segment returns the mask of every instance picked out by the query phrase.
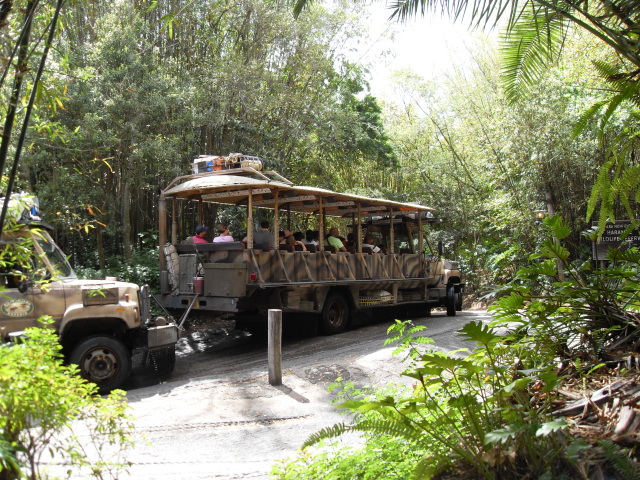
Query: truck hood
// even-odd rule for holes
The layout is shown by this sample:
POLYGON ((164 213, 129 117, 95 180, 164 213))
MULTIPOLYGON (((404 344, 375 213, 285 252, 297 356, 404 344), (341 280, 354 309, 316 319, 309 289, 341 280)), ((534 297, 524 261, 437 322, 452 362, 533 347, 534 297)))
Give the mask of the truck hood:
POLYGON ((110 280, 97 280, 75 279, 70 279, 63 282, 67 286, 81 288, 81 287, 92 288, 96 289, 99 288, 115 287, 122 288, 138 290, 138 286, 136 284, 125 282, 110 280))

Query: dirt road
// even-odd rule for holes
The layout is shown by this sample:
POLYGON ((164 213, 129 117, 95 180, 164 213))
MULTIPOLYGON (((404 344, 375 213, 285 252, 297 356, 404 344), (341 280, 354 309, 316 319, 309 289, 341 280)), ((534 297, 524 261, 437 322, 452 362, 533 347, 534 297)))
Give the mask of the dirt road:
MULTIPOLYGON (((199 347, 200 342, 190 342, 186 354, 178 357, 174 374, 164 383, 149 385, 153 380, 139 378, 127 395, 136 417, 136 447, 129 457, 133 464, 129 475, 120 478, 142 479, 266 479, 273 463, 279 459, 292 456, 308 436, 322 428, 347 419, 339 415, 331 405, 332 397, 326 389, 338 377, 352 381, 357 385, 380 385, 400 382, 403 368, 399 358, 391 355, 393 346, 385 347, 386 330, 394 318, 387 318, 374 324, 360 326, 339 335, 327 337, 306 337, 300 334, 289 335, 283 342, 283 386, 273 387, 268 384, 266 338, 254 335, 249 339, 232 331, 227 341, 237 345, 230 349, 199 347)), ((428 327, 425 334, 435 340, 434 348, 452 350, 462 346, 455 332, 470 320, 488 321, 487 312, 459 312, 458 317, 446 317, 444 313, 434 312, 432 317, 413 320, 428 327)))

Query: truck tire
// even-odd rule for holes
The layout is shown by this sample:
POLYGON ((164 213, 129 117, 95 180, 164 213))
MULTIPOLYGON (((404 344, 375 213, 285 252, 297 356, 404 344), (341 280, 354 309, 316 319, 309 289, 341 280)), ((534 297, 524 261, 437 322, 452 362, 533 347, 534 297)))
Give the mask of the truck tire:
POLYGON ((342 332, 348 327, 349 313, 349 307, 347 302, 343 295, 339 293, 330 293, 325 300, 321 316, 320 330, 326 335, 334 335, 342 332))
POLYGON ((157 373, 164 375, 168 375, 172 373, 175 367, 176 354, 175 345, 171 345, 171 346, 163 349, 154 351, 149 354, 153 357, 152 361, 155 367, 157 373))
POLYGON ((456 311, 462 311, 463 307, 463 298, 462 289, 461 291, 456 293, 455 307, 456 311))
POLYGON ((131 373, 131 354, 126 346, 120 341, 112 337, 101 335, 97 335, 86 338, 75 346, 69 358, 69 363, 78 365, 82 377, 98 386, 99 393, 103 394, 122 386, 131 373))
POLYGON ((446 291, 446 301, 445 299, 446 306, 447 316, 456 316, 456 296, 455 289, 454 285, 448 285, 446 291))

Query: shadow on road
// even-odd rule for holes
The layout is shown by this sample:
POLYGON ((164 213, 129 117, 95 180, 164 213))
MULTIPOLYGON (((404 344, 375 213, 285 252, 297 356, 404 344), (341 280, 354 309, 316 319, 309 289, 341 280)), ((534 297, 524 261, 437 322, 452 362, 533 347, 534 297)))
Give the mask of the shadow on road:
MULTIPOLYGON (((134 363, 134 372, 125 389, 129 390, 158 385, 166 382, 232 371, 234 366, 246 365, 248 355, 254 363, 256 358, 267 357, 267 322, 262 318, 242 318, 233 326, 214 329, 206 329, 188 333, 179 340, 176 350, 177 363, 175 375, 168 375, 158 371, 154 365, 142 365, 140 361, 134 363), (185 364, 192 375, 186 375, 180 371, 185 364)), ((307 314, 284 314, 283 319, 283 349, 290 347, 301 351, 303 356, 305 351, 311 352, 330 348, 327 343, 334 345, 357 343, 360 336, 352 333, 382 325, 391 326, 396 319, 403 320, 411 319, 420 324, 429 318, 423 308, 402 306, 358 312, 351 320, 350 327, 345 333, 327 337, 318 334, 318 316, 307 314)), ((446 312, 434 311, 433 319, 443 317, 446 312)), ((460 312, 464 317, 466 312, 460 312)))

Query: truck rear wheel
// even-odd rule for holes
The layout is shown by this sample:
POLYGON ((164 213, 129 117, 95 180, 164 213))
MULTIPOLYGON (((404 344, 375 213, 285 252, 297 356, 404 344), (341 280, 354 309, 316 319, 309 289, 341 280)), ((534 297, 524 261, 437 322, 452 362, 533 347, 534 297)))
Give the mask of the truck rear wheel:
POLYGON ((73 350, 69 358, 69 363, 78 365, 82 377, 96 384, 101 394, 106 393, 123 385, 131 373, 131 354, 125 345, 115 338, 101 335, 96 335, 81 341, 73 350))
POLYGON ((321 331, 327 335, 331 335, 339 333, 345 330, 348 324, 349 314, 349 306, 344 296, 339 293, 332 293, 327 296, 324 304, 321 316, 321 331))
POLYGON ((448 285, 446 291, 446 306, 447 316, 456 316, 456 294, 454 285, 448 285))
POLYGON ((462 311, 463 309, 463 297, 462 290, 454 295, 456 295, 455 305, 456 311, 462 311))

